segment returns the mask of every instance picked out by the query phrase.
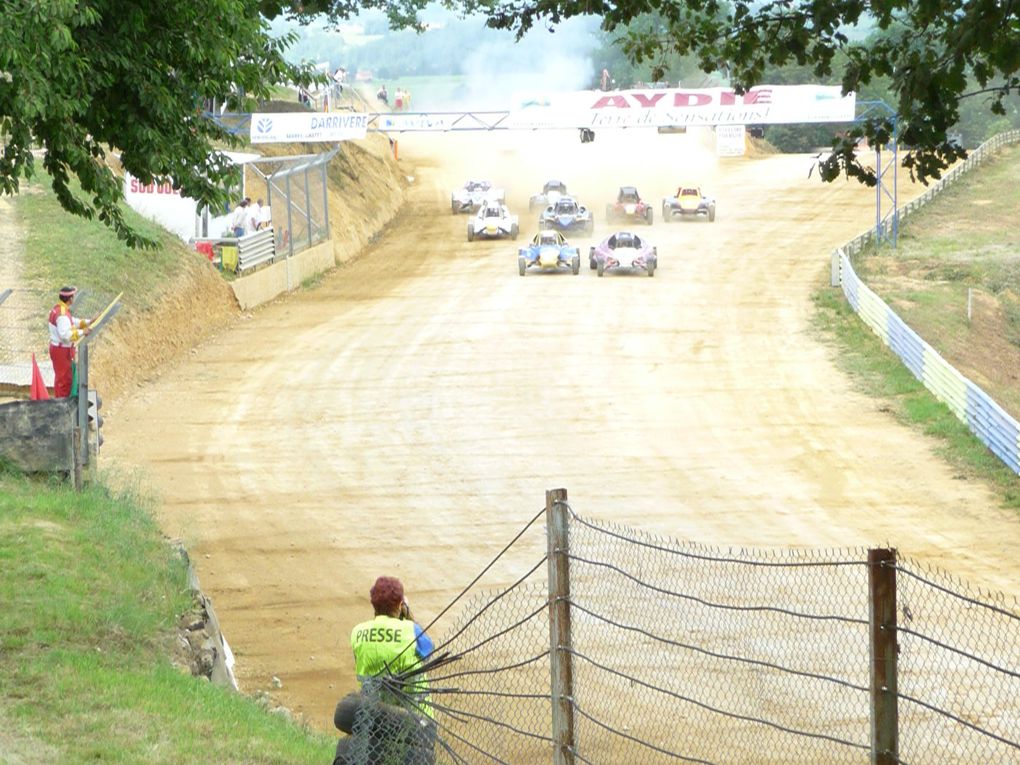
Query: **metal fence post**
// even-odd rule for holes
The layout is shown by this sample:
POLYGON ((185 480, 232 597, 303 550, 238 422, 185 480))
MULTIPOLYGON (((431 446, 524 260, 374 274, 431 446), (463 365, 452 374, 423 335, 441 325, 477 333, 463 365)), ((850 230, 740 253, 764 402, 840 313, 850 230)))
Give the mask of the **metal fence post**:
POLYGON ((327 167, 328 163, 321 164, 322 174, 322 189, 324 212, 324 227, 326 234, 326 239, 332 238, 329 232, 329 199, 328 178, 327 167))
POLYGON ((292 210, 293 204, 289 172, 285 177, 285 181, 286 185, 285 192, 287 200, 287 228, 289 243, 289 250, 287 256, 289 258, 294 256, 294 244, 293 229, 292 210))
POLYGON ((896 549, 870 549, 868 553, 871 686, 871 765, 894 765, 899 762, 898 752, 897 622, 896 549))
POLYGON ((304 179, 305 198, 306 208, 306 216, 308 223, 308 245, 310 249, 313 245, 313 232, 312 205, 310 197, 310 191, 309 172, 307 168, 303 171, 304 179))
POLYGON ((567 492, 564 488, 546 491, 546 512, 548 543, 548 571, 550 638, 550 652, 553 754, 553 765, 574 765, 574 751, 573 683, 570 597, 568 519, 567 492))

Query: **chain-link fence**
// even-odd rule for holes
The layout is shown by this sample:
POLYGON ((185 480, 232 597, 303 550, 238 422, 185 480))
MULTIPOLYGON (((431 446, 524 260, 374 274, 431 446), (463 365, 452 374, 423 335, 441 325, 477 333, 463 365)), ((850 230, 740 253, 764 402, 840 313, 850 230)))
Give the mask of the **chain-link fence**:
POLYGON ((327 166, 339 149, 334 149, 320 154, 282 157, 264 157, 252 163, 252 169, 265 184, 265 204, 271 208, 272 225, 276 238, 275 250, 277 257, 288 257, 329 239, 329 191, 327 179, 327 166))
MULTIPOLYGON (((518 545, 540 533, 536 521, 547 515, 550 552, 510 586, 469 598, 460 619, 436 645, 436 665, 427 665, 434 722, 418 718, 433 734, 411 746, 405 733, 398 753, 381 754, 383 745, 347 742, 338 763, 635 763, 903 763, 907 765, 1020 762, 1020 607, 999 597, 970 593, 964 585, 896 557, 893 550, 725 550, 699 546, 581 517, 570 511, 564 500, 551 502, 514 541, 518 545)), ((413 715, 413 700, 397 705, 413 715)))
MULTIPOLYGON (((49 312, 58 301, 57 290, 47 290, 28 288, 0 289, 0 296, 7 294, 6 299, 0 300, 0 387, 15 388, 26 388, 31 384, 32 370, 32 355, 34 354, 44 380, 49 387, 53 385, 53 372, 49 354, 49 339, 48 320, 49 312)), ((72 312, 75 317, 89 319, 97 316, 108 306, 114 295, 106 291, 92 288, 80 288, 72 304, 72 312)))

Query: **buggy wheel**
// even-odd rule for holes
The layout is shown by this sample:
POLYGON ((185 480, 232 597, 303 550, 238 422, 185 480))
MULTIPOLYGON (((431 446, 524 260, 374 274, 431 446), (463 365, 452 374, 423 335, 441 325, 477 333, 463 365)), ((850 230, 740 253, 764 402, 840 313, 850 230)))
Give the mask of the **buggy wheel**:
POLYGON ((527 267, 525 258, 522 256, 518 256, 518 270, 520 276, 524 276, 527 267))
POLYGON ((467 229, 467 240, 471 243, 474 239, 474 230, 472 225, 469 225, 467 229))
POLYGON ((648 263, 647 269, 647 273, 649 277, 653 277, 656 269, 657 264, 655 260, 653 260, 648 263))
POLYGON ((572 274, 577 275, 580 270, 580 258, 579 254, 575 254, 572 259, 571 266, 572 274))
POLYGON ((514 241, 517 239, 519 232, 519 227, 517 224, 513 224, 511 228, 511 237, 514 241))
POLYGON ((597 276, 601 278, 604 274, 604 260, 597 260, 597 276))
POLYGON ((654 213, 653 209, 649 206, 646 210, 645 218, 648 225, 652 225, 653 223, 654 213))
POLYGON ((713 208, 710 208, 709 214, 708 218, 709 222, 714 222, 716 213, 714 206, 713 208))

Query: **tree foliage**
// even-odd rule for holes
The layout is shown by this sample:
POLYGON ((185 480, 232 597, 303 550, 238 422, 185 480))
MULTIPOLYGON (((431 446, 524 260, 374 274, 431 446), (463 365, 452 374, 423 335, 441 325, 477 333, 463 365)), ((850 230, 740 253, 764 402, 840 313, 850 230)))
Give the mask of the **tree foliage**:
POLYGON ((230 173, 230 163, 215 148, 233 142, 229 134, 202 114, 205 100, 230 98, 241 105, 269 97, 271 84, 290 79, 306 83, 311 75, 286 63, 282 54, 288 40, 269 37, 267 22, 252 4, 227 0, 177 0, 171 3, 121 0, 3 0, 0 33, 0 193, 13 194, 37 169, 33 148, 41 149, 41 162, 64 209, 88 218, 99 217, 131 245, 150 244, 126 225, 119 205, 123 197, 121 185, 108 163, 108 155, 115 154, 124 168, 147 184, 155 178, 171 177, 184 194, 213 205, 225 201, 221 183, 230 173))
MULTIPOLYGON (((863 92, 875 79, 888 79, 900 144, 909 147, 904 160, 912 175, 923 181, 935 178, 964 151, 946 135, 959 117, 963 100, 985 98, 985 108, 998 115, 1006 111, 1003 100, 1020 87, 1020 5, 997 0, 740 0, 447 0, 446 5, 467 13, 482 13, 490 26, 522 34, 536 25, 552 25, 576 16, 597 16, 605 31, 623 31, 627 56, 634 62, 653 61, 653 79, 660 79, 664 60, 694 54, 705 73, 723 71, 739 91, 764 82, 766 71, 790 64, 809 67, 817 79, 835 78, 846 92, 863 92), (864 42, 847 33, 863 23, 872 24, 882 33, 864 42), (662 21, 650 28, 629 25, 644 14, 653 14, 662 21)), ((844 173, 873 185, 874 171, 857 163, 853 150, 858 138, 866 136, 873 145, 887 144, 894 134, 892 115, 874 114, 836 141, 831 154, 819 164, 822 176, 829 181, 844 173)), ((345 18, 367 7, 385 10, 395 26, 414 25, 425 0, 311 0, 303 6, 309 12, 322 12, 332 19, 345 18)))

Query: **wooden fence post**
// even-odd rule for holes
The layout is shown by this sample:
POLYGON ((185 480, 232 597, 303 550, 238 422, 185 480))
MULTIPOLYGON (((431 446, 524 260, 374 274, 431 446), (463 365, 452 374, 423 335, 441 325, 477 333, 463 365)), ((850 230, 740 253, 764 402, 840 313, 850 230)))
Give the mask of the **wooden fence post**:
POLYGON ((568 518, 567 493, 564 488, 546 491, 546 508, 548 551, 547 557, 549 597, 551 688, 553 753, 553 765, 574 765, 574 730, 572 653, 568 540, 568 518))
POLYGON ((868 553, 871 687, 871 765, 895 765, 899 762, 898 751, 897 622, 896 549, 870 549, 868 553))

